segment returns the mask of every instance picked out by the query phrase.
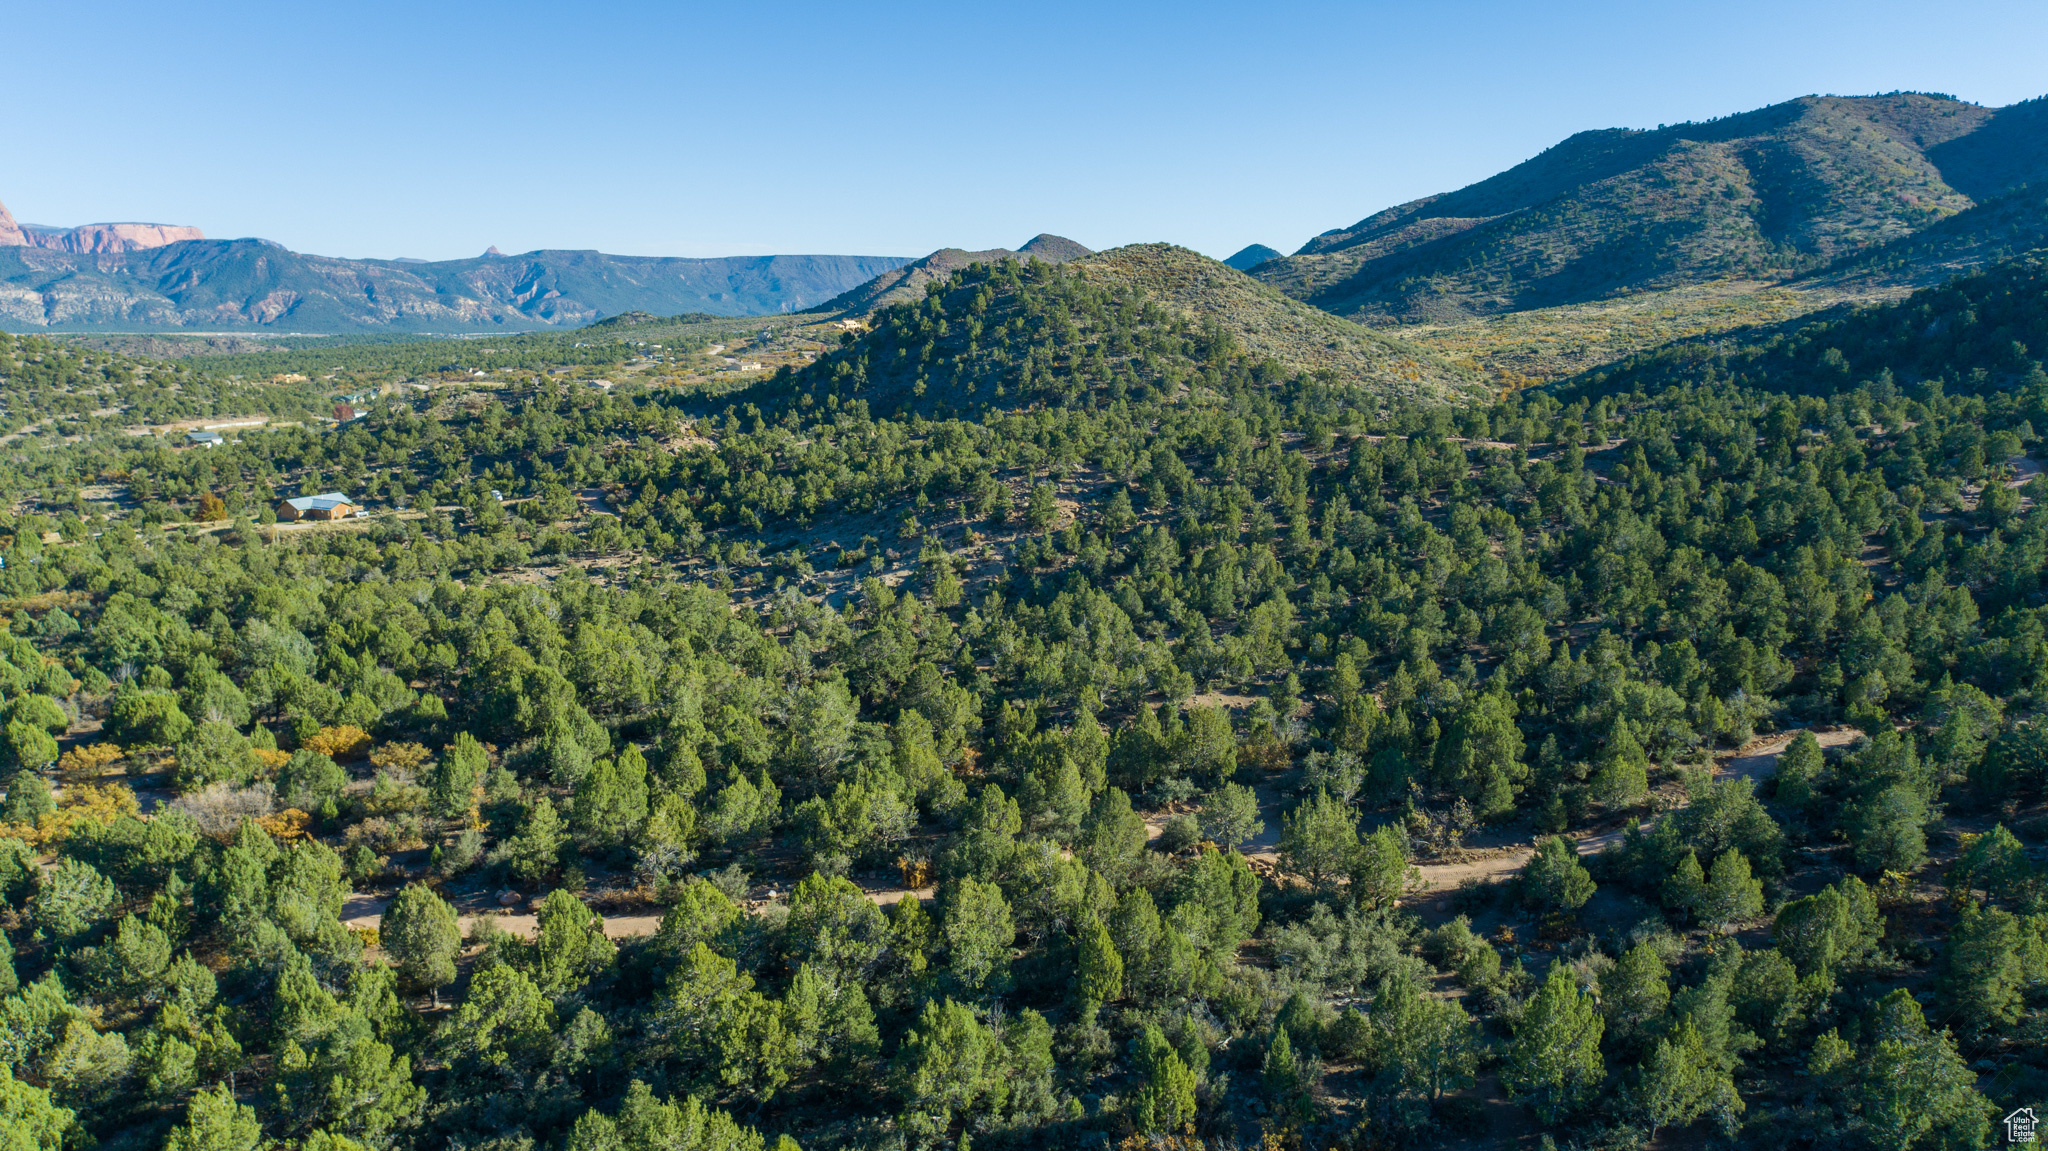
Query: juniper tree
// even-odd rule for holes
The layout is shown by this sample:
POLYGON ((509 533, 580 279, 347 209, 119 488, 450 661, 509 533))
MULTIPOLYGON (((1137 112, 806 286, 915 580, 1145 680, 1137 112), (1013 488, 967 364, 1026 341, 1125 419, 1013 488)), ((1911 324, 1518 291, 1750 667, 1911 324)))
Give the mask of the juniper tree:
POLYGON ((413 988, 428 990, 439 1008, 439 989, 455 980, 455 959, 461 949, 461 934, 455 910, 428 887, 416 884, 405 887, 386 908, 379 925, 379 945, 396 960, 400 974, 413 988))
POLYGON ((1607 1073, 1599 1044, 1605 1027, 1593 998, 1576 988, 1565 965, 1554 964, 1542 986, 1527 1004, 1506 1051, 1501 1081, 1515 1098, 1526 1100, 1542 1122, 1555 1123, 1589 1103, 1607 1073))

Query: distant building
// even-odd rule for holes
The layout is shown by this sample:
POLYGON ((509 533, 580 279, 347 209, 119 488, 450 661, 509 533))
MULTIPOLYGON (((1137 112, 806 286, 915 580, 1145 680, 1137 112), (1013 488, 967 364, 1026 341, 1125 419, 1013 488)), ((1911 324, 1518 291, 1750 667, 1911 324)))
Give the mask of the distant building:
POLYGON ((188 432, 185 438, 188 445, 199 446, 210 448, 218 446, 224 442, 223 437, 216 432, 200 430, 188 432))
POLYGON ((350 404, 335 404, 333 411, 333 418, 338 422, 347 422, 355 419, 357 415, 356 411, 350 404))
POLYGON ((319 495, 298 497, 282 501, 277 508, 278 520, 292 522, 306 520, 340 520, 363 514, 363 508, 341 493, 324 493, 319 495))

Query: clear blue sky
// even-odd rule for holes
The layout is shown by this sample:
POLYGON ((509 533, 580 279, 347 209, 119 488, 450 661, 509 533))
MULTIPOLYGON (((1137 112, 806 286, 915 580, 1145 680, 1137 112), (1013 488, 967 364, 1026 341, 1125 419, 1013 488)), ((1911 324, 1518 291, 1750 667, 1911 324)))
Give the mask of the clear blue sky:
POLYGON ((197 224, 213 237, 258 235, 322 255, 443 258, 553 246, 668 256, 811 252, 918 255, 940 246, 1010 246, 1046 230, 1098 247, 1165 239, 1222 257, 1253 241, 1286 249, 1394 203, 1479 180, 1581 129, 1710 118, 1807 94, 1929 89, 1996 106, 2048 93, 2048 4, 2029 2, 1681 3, 1030 3, 475 3, 177 4, 72 2, 8 5, 8 145, 0 151, 0 197, 21 220, 52 225, 128 219, 197 224))

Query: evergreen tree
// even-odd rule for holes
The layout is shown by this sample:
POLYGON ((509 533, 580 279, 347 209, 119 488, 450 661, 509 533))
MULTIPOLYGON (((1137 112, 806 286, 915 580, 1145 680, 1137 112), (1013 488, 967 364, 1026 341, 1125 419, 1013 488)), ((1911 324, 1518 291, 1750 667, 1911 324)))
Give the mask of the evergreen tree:
POLYGON ((1227 849, 1239 848, 1262 833, 1265 825, 1260 818, 1256 795, 1250 788, 1234 783, 1229 783, 1206 796, 1197 820, 1203 837, 1227 849))
POLYGON ((1634 1106, 1653 1136, 1664 1127, 1686 1127, 1711 1111, 1723 1115, 1724 1124, 1732 1128, 1734 1118, 1746 1109, 1729 1076, 1719 1068, 1707 1052, 1700 1032, 1691 1019, 1681 1021, 1670 1036, 1657 1040, 1630 1095, 1634 1106))
POLYGON ((581 842, 591 847, 612 847, 623 843, 641 827, 648 814, 648 773, 645 759, 636 747, 629 744, 616 758, 597 761, 578 783, 574 793, 571 824, 581 842))
POLYGON ((1943 946, 1938 982, 1943 1001, 1967 1035, 1991 1034, 2018 1021, 2024 1012, 2025 991, 2048 984, 2048 940, 2043 940, 2039 926, 2023 921, 1998 908, 1986 908, 1973 901, 1963 906, 1943 946))
POLYGON ((104 912, 119 897, 115 885, 90 865, 77 859, 66 858, 40 876, 30 910, 32 920, 40 930, 61 941, 73 940, 89 932, 101 922, 104 912))
POLYGON ((1553 835, 1542 842, 1523 869, 1520 877, 1524 898, 1533 906, 1553 912, 1572 912, 1583 906, 1597 890, 1597 885, 1580 860, 1570 840, 1553 835))
POLYGON ((1079 933, 1075 995, 1086 1011, 1121 997, 1124 974, 1124 964, 1107 929, 1100 920, 1091 917, 1081 925, 1079 933))
POLYGON ((1351 865, 1351 896, 1363 905, 1378 909, 1392 907, 1410 886, 1420 884, 1420 873, 1407 859, 1405 838, 1397 827, 1387 823, 1362 840, 1351 865))
POLYGON ((1277 1119, 1288 1128, 1297 1127, 1312 1118, 1314 1109, 1312 1091, 1317 1077, 1312 1059, 1297 1054, 1287 1028, 1275 1027, 1260 1069, 1261 1084, 1277 1119))
POLYGON ((929 954, 934 942, 934 931, 921 899, 914 894, 908 893, 891 908, 890 947, 901 962, 913 986, 923 980, 929 963, 929 954))
POLYGON ((47 782, 33 770, 19 770, 9 778, 4 806, 0 806, 0 821, 34 826, 40 816, 55 812, 56 805, 47 782))
POLYGON ((1813 895, 1792 901, 1778 911, 1772 927, 1778 949, 1795 964, 1802 976, 1831 974, 1860 965, 1874 953, 1884 930, 1875 899, 1860 880, 1851 875, 1813 895))
POLYGON ((480 742, 467 731, 459 731, 437 759, 427 779, 433 812, 443 818, 458 818, 466 814, 473 804, 476 790, 489 770, 489 757, 480 742))
POLYGON ((1045 532, 1057 518, 1058 512, 1056 490, 1052 484, 1042 482, 1033 486, 1030 492, 1026 512, 1026 523, 1033 532, 1045 532))
POLYGON ((1195 1113, 1195 1076, 1156 1025, 1148 1023, 1132 1041, 1131 1048, 1134 1064, 1143 1081, 1133 1101, 1133 1122, 1141 1133, 1148 1135, 1171 1135, 1193 1120, 1195 1113))
POLYGON ((1983 835, 1964 835, 1965 849, 1949 873, 1948 883, 1956 896, 1965 897, 1972 891, 1980 891, 2009 910, 2025 913, 2040 907, 2044 896, 2044 871, 2032 862, 2024 845, 2000 823, 1983 835))
POLYGON ((1648 758, 1626 720, 1617 715, 1611 722, 1596 760, 1591 782, 1594 794, 1605 803, 1616 805, 1632 803, 1647 791, 1648 758))
POLYGON ((461 935, 455 910, 429 888, 416 884, 408 886, 393 899, 381 918, 379 934, 381 947, 396 960, 400 975, 415 989, 427 989, 434 997, 436 1008, 439 1004, 439 989, 456 979, 455 960, 461 948, 461 935))
MULTIPOLYGON (((9 1151, 59 1151, 75 1128, 75 1112, 53 1104, 48 1090, 19 1080, 7 1066, 0 1064, 0 1137, 9 1151)), ((172 1141, 165 1144, 171 1151, 211 1151, 213 1144, 203 1144, 173 1131, 172 1141)), ((257 1145, 251 1140, 244 1143, 224 1141, 217 1145, 228 1151, 244 1147, 252 1149, 257 1145)))
POLYGON ((1544 1123, 1555 1123, 1589 1103, 1607 1071, 1599 1048, 1604 1025, 1592 997, 1581 993, 1562 964, 1554 964, 1544 983, 1524 1008, 1523 1016, 1506 1051, 1501 1080, 1514 1097, 1526 1100, 1544 1123))
POLYGON ((1113 786, 1096 799, 1083 823, 1075 848, 1075 856, 1116 883, 1126 876, 1147 842, 1146 830, 1142 816, 1133 810, 1128 794, 1113 786))
POLYGON ((1319 790, 1283 817, 1280 851, 1290 870, 1302 876, 1318 887, 1331 887, 1337 878, 1346 874, 1356 860, 1359 849, 1355 817, 1348 807, 1319 790))
POLYGON ((526 881, 536 881, 552 873, 559 864, 559 852, 568 839, 552 799, 542 795, 528 808, 519 833, 505 843, 503 855, 513 874, 526 881))
POLYGON ((1892 991, 1874 1007, 1861 1046, 1850 1044, 1832 1030, 1815 1041, 1807 1067, 1821 1089, 1822 1113, 1808 1117, 1808 1126, 1817 1132, 1876 1146, 1948 1151, 1987 1146, 1996 1109, 1976 1090, 1976 1077, 1969 1071, 1946 1032, 1934 1033, 1910 993, 1903 988, 1892 991))
POLYGON ((921 1009, 916 1022, 905 1035, 894 1061, 893 1074, 905 1106, 900 1122, 912 1136, 931 1142, 946 1137, 959 1116, 1003 1090, 1001 1045, 966 1006, 948 999, 928 1001, 921 1009))
POLYGON ((548 894, 537 917, 538 925, 535 948, 534 980, 542 991, 552 994, 576 989, 610 967, 616 954, 616 947, 604 933, 603 920, 566 889, 556 889, 548 894))
POLYGON ((1511 811, 1528 770, 1522 759, 1524 741, 1515 721, 1515 705, 1508 697, 1493 690, 1474 694, 1458 712, 1437 746, 1435 770, 1438 779, 1470 800, 1480 818, 1497 819, 1511 811))
POLYGON ((1392 1076, 1402 1090, 1436 1102, 1448 1091, 1460 1090, 1472 1083, 1481 1052, 1471 1019, 1456 1000, 1423 995, 1413 979, 1402 975, 1382 977, 1372 1000, 1370 1047, 1372 1061, 1382 1077, 1392 1076))
POLYGON ((1870 872, 1893 871, 1911 873, 1926 859, 1926 840, 1924 828, 1929 816, 1926 803, 1911 787, 1894 784, 1855 806, 1850 813, 1849 834, 1857 863, 1870 872))
POLYGON ((1764 905, 1761 881, 1752 878, 1748 860, 1738 851, 1730 849, 1716 859, 1695 908, 1695 914, 1700 921, 1724 929, 1730 925, 1754 919, 1761 914, 1764 905))
POLYGON ((237 1103, 223 1084, 195 1093, 190 1101, 185 1122, 171 1131, 165 1142, 165 1151, 255 1151, 264 1145, 262 1129, 254 1109, 237 1103))
POLYGON ((1008 983, 1010 963, 1016 932, 1008 905, 999 887, 964 877, 942 894, 944 936, 948 954, 948 967, 960 987, 970 992, 1000 992, 1008 983))
POLYGON ((1654 1031, 1669 1004, 1668 969, 1656 951, 1648 944, 1640 943, 1624 953, 1613 967, 1601 974, 1599 981, 1601 1005, 1606 1024, 1606 1034, 1611 1045, 1621 1051, 1631 1051, 1654 1031))
POLYGON ((1800 730, 1779 757, 1774 775, 1777 802, 1794 811, 1806 810, 1815 802, 1817 785, 1825 766, 1823 752, 1817 739, 1810 730, 1800 730))
POLYGON ((1696 852, 1688 850, 1681 855, 1677 866, 1662 884, 1661 897, 1665 907, 1695 919, 1699 918, 1703 904, 1707 896, 1707 877, 1699 862, 1696 852))

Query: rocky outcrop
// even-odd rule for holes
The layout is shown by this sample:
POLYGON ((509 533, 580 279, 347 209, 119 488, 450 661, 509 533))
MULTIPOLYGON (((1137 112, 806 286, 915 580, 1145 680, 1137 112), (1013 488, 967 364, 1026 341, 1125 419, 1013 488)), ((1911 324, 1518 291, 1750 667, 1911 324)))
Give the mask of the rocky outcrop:
POLYGON ((30 227, 23 229, 33 246, 77 253, 106 253, 136 251, 166 246, 178 242, 205 239, 203 232, 198 227, 147 223, 99 223, 64 229, 30 227))
POLYGON ((0 204, 0 246, 33 247, 83 254, 131 252, 161 247, 179 242, 205 239, 198 227, 133 222, 88 224, 72 228, 55 228, 18 224, 4 206, 0 204))
POLYGON ((4 206, 0 204, 0 247, 30 247, 84 254, 132 252, 162 247, 178 242, 205 239, 203 232, 197 227, 133 222, 87 224, 72 228, 57 228, 18 224, 4 206))

